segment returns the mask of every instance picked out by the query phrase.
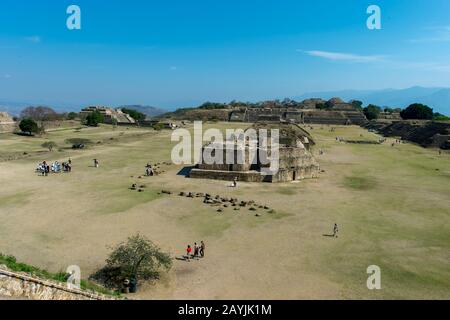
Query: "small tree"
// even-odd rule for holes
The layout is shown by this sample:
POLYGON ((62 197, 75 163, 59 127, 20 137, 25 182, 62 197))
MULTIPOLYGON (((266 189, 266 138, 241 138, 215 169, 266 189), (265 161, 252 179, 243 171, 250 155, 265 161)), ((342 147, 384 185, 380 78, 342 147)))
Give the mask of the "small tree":
POLYGON ((69 112, 67 115, 67 119, 70 120, 74 120, 78 117, 78 113, 73 112, 69 112))
POLYGON ((48 149, 51 153, 53 150, 53 149, 57 147, 57 144, 56 143, 52 141, 47 141, 49 142, 46 142, 41 145, 42 147, 48 149))
POLYGON ((33 120, 29 118, 21 120, 21 121, 19 125, 20 130, 24 133, 26 133, 30 136, 39 132, 39 128, 37 123, 33 120))
POLYGON ((411 105, 405 109, 401 111, 400 115, 401 115, 402 119, 406 120, 409 119, 418 119, 429 120, 433 119, 433 109, 425 105, 416 103, 411 105))
POLYGON ((352 100, 351 103, 353 107, 357 110, 358 110, 362 111, 363 109, 363 102, 358 100, 352 100))
POLYGON ((106 262, 107 264, 106 269, 111 270, 115 270, 119 272, 122 279, 128 278, 137 280, 140 279, 146 280, 159 278, 161 267, 167 271, 172 267, 172 259, 169 254, 162 252, 160 248, 158 247, 145 237, 138 234, 128 238, 126 242, 122 243, 115 247, 106 262))
POLYGON ((160 131, 164 129, 164 125, 161 123, 157 123, 153 125, 153 129, 157 131, 160 131))
POLYGON ((96 127, 99 126, 97 125, 104 122, 104 116, 97 110, 96 110, 92 112, 86 117, 86 125, 96 127))
POLYGON ((378 118, 380 113, 381 113, 381 108, 375 105, 371 104, 369 104, 365 109, 364 107, 363 111, 365 115, 368 120, 373 120, 378 118))

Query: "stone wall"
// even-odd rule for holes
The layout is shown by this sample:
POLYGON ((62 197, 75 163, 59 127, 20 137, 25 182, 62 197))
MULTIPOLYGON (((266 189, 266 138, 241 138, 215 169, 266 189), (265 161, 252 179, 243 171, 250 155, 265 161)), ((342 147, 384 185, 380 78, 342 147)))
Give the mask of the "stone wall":
POLYGON ((380 121, 372 121, 365 126, 365 128, 375 130, 381 134, 388 137, 400 137, 404 140, 410 141, 418 144, 424 147, 436 147, 444 149, 450 149, 450 122, 440 122, 421 120, 390 121, 384 120, 380 121))
POLYGON ((39 279, 25 274, 13 272, 9 270, 4 266, 0 266, 0 296, 16 299, 45 300, 113 300, 114 298, 82 290, 70 289, 64 284, 46 280, 39 279))
POLYGON ((259 172, 255 171, 226 171, 212 170, 192 169, 189 174, 189 178, 205 179, 209 179, 229 181, 233 181, 237 176, 238 181, 249 182, 259 182, 263 181, 263 176, 259 172))

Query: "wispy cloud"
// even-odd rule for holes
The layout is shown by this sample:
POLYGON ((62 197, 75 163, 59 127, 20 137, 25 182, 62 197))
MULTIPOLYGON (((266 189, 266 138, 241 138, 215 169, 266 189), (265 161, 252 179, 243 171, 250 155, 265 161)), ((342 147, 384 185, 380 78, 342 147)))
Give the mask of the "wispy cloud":
POLYGON ((439 26, 437 27, 429 27, 425 29, 429 34, 429 35, 419 38, 409 39, 408 42, 413 43, 421 43, 442 42, 450 42, 450 26, 439 26))
POLYGON ((40 43, 42 40, 40 36, 35 36, 37 35, 33 36, 25 37, 25 41, 26 40, 33 43, 40 43))
POLYGON ((5 74, 4 73, 3 78, 8 79, 12 78, 13 77, 9 74, 5 74))
POLYGON ((169 69, 169 70, 173 71, 177 71, 175 70, 179 69, 175 66, 171 66, 169 69))
POLYGON ((310 56, 321 58, 333 61, 351 62, 364 63, 371 63, 378 62, 382 63, 384 67, 396 69, 412 69, 435 72, 441 72, 450 73, 450 64, 433 61, 427 62, 407 62, 403 60, 398 60, 390 58, 380 55, 360 55, 349 53, 343 53, 324 51, 313 50, 309 51, 297 50, 299 52, 306 54, 310 56))
POLYGON ((361 55, 350 53, 333 52, 327 51, 312 50, 310 51, 296 50, 300 52, 304 53, 310 56, 322 58, 329 60, 338 61, 344 61, 362 63, 379 62, 385 60, 385 57, 380 55, 361 55))

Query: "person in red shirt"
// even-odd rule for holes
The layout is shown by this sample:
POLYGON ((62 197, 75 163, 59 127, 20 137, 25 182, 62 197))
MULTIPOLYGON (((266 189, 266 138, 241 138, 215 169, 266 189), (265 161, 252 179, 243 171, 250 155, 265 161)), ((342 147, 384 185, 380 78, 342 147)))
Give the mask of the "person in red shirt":
POLYGON ((190 261, 189 259, 190 259, 192 251, 192 247, 189 245, 188 245, 186 250, 187 254, 187 260, 190 261))

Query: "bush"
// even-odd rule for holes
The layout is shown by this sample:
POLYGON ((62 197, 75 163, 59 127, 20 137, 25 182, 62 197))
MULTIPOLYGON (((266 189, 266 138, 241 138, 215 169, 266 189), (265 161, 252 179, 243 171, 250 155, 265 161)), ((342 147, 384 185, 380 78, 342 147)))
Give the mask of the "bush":
POLYGON ((381 108, 375 105, 371 104, 364 108, 363 111, 365 115, 368 120, 373 120, 378 119, 379 115, 381 112, 381 108))
POLYGON ((38 133, 39 133, 39 128, 37 123, 33 120, 29 118, 22 120, 19 125, 20 130, 24 133, 26 133, 31 136, 32 135, 38 133))
POLYGON ((73 149, 83 149, 86 145, 90 145, 94 143, 91 140, 82 138, 72 138, 70 139, 66 139, 65 142, 66 144, 70 144, 71 145, 73 149))
POLYGON ((74 120, 78 118, 78 113, 73 112, 69 112, 67 115, 67 119, 70 120, 74 120))
POLYGON ((440 121, 446 121, 450 120, 450 117, 444 115, 439 113, 434 113, 433 116, 433 120, 440 121))
POLYGON ((157 131, 160 131, 164 129, 164 125, 160 123, 156 123, 158 124, 153 125, 153 129, 157 131))
POLYGON ((411 105, 405 109, 401 111, 400 115, 401 115, 402 119, 406 120, 411 119, 432 120, 433 118, 433 109, 425 105, 416 103, 411 105))

